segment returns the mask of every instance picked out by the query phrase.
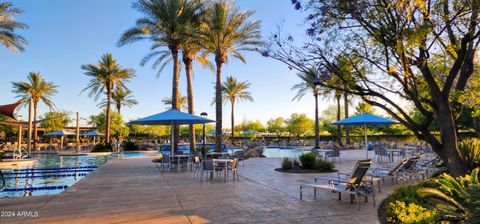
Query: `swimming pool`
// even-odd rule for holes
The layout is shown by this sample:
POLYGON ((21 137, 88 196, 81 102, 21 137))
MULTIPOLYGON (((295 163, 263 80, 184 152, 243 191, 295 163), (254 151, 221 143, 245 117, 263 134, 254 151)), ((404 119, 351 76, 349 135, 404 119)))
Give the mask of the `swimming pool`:
POLYGON ((305 153, 306 153, 310 152, 310 149, 301 149, 290 147, 265 147, 264 150, 263 155, 267 157, 268 158, 280 158, 289 157, 294 158, 292 157, 297 157, 305 153))
POLYGON ((9 168, 2 168, 6 183, 5 190, 0 192, 0 197, 24 197, 40 195, 45 195, 58 194, 78 181, 82 179, 108 160, 108 156, 59 156, 55 154, 31 154, 36 161, 35 163, 22 165, 9 168))

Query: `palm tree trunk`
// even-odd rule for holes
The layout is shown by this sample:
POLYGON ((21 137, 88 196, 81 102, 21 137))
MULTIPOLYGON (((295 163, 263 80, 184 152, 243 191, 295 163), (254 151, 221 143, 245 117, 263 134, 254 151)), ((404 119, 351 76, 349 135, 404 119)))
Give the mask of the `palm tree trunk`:
POLYGON ((37 118, 38 102, 34 102, 33 106, 34 106, 33 123, 33 130, 34 134, 33 141, 33 150, 36 151, 37 149, 37 142, 38 138, 37 127, 37 118))
MULTIPOLYGON (((341 95, 340 95, 336 97, 337 103, 337 120, 340 120, 341 118, 341 105, 340 103, 341 95)), ((341 137, 341 125, 338 125, 337 128, 337 143, 342 144, 341 137)))
POLYGON ((234 145, 234 131, 235 133, 234 128, 234 110, 235 100, 233 99, 231 99, 231 142, 233 147, 234 145))
POLYGON ((222 92, 221 88, 222 76, 222 64, 223 63, 218 60, 216 60, 217 69, 216 72, 215 100, 216 102, 216 132, 215 136, 216 150, 217 152, 221 152, 222 140, 222 92))
MULTIPOLYGON (((348 99, 348 95, 345 91, 344 96, 344 103, 345 119, 349 117, 349 110, 348 99)), ((349 127, 347 126, 345 126, 346 141, 346 145, 350 145, 350 136, 349 127)))
POLYGON ((112 96, 111 89, 111 84, 109 83, 107 83, 107 100, 106 117, 106 135, 105 143, 107 144, 111 144, 111 138, 110 140, 111 132, 110 128, 111 110, 111 94, 112 96))
POLYGON ((318 94, 316 91, 314 95, 315 99, 315 144, 314 148, 317 149, 321 148, 319 146, 320 139, 319 136, 319 120, 318 116, 319 112, 318 105, 318 94))
MULTIPOLYGON (((194 114, 194 105, 193 86, 191 78, 192 62, 192 61, 187 58, 184 58, 185 69, 187 81, 187 89, 188 107, 188 111, 190 114, 194 114)), ((190 124, 189 127, 189 133, 190 151, 191 155, 195 150, 196 142, 195 129, 194 125, 190 124)))
MULTIPOLYGON (((180 71, 178 57, 178 46, 174 47, 171 47, 171 50, 174 67, 173 65, 172 91, 172 108, 176 110, 179 110, 178 99, 179 101, 179 75, 180 71)), ((172 133, 173 135, 173 149, 174 153, 177 153, 178 149, 179 135, 179 127, 175 125, 174 124, 172 133)))

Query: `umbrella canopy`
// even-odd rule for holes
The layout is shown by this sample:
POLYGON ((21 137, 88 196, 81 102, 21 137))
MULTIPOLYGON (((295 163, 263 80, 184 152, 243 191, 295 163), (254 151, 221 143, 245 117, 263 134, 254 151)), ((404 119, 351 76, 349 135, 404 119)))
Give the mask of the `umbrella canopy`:
POLYGON ((71 132, 62 130, 58 130, 60 131, 51 132, 43 135, 46 136, 63 136, 72 135, 76 135, 76 133, 71 132))
POLYGON ((241 133, 244 135, 256 135, 260 134, 260 132, 253 130, 248 130, 250 131, 245 131, 241 133))
POLYGON ((169 110, 164 112, 136 120, 130 122, 130 124, 143 125, 177 125, 196 124, 200 124, 209 123, 215 121, 198 116, 186 113, 181 112, 177 110, 169 110))
POLYGON ((382 125, 397 124, 400 122, 386 118, 373 115, 369 114, 363 114, 351 117, 341 120, 333 122, 332 123, 332 124, 339 125, 347 125, 345 126, 354 125, 382 125))
POLYGON ((368 148, 367 129, 367 125, 382 125, 397 124, 400 122, 386 118, 373 115, 365 113, 338 121, 332 122, 332 124, 337 125, 346 125, 344 126, 360 125, 364 126, 365 142, 365 143, 366 156, 368 160, 368 148))
MULTIPOLYGON (((172 125, 172 126, 176 125, 199 124, 203 124, 212 122, 216 122, 199 116, 197 116, 172 109, 158 114, 153 115, 143 118, 129 122, 129 124, 142 125, 172 125)), ((175 154, 174 153, 173 128, 172 129, 172 139, 171 143, 172 145, 171 150, 171 155, 175 154)))
POLYGON ((82 136, 84 136, 88 137, 93 136, 102 136, 105 134, 102 134, 96 131, 91 131, 86 133, 82 136))
MULTIPOLYGON (((216 134, 216 130, 211 130, 206 133, 209 134, 215 135, 216 134)), ((227 132, 223 131, 222 130, 222 134, 227 134, 227 132)))

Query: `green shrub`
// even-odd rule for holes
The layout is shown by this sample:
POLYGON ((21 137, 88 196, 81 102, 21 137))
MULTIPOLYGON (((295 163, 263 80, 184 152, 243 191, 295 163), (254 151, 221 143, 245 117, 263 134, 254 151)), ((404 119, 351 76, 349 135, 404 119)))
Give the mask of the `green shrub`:
POLYGON ((282 169, 287 170, 292 169, 293 165, 293 163, 291 159, 287 157, 284 157, 281 162, 281 165, 282 169))
POLYGON ((387 216, 388 214, 387 223, 394 223, 417 224, 424 224, 435 223, 436 219, 435 220, 436 209, 428 209, 414 203, 409 203, 408 205, 403 201, 396 201, 390 202, 387 206, 387 216))
POLYGON ((90 152, 112 152, 112 146, 109 144, 100 143, 96 145, 95 145, 94 149, 90 152))
POLYGON ((316 155, 312 153, 306 153, 299 156, 299 157, 302 167, 306 169, 313 169, 315 165, 316 157, 316 155))
POLYGON ((124 151, 139 151, 140 149, 140 147, 135 142, 131 141, 127 141, 123 143, 123 147, 124 151))
POLYGON ((294 158, 293 161, 293 166, 298 167, 300 166, 300 163, 297 158, 294 158))
POLYGON ((317 158, 315 161, 314 168, 323 171, 329 171, 333 170, 334 166, 331 162, 320 158, 317 158))
POLYGON ((467 169, 472 170, 480 166, 480 139, 476 138, 471 138, 473 139, 466 139, 459 143, 458 147, 462 158, 467 165, 467 169))

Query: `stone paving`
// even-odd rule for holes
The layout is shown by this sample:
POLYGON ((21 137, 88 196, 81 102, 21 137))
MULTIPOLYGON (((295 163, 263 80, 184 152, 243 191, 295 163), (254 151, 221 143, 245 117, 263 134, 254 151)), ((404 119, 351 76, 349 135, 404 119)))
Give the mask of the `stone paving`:
MULTIPOLYGON (((313 200, 313 190, 307 189, 304 193, 304 201, 299 200, 299 184, 306 182, 313 182, 314 177, 329 174, 297 174, 281 173, 274 170, 280 166, 280 159, 270 158, 257 158, 248 160, 239 168, 240 180, 235 182, 230 179, 226 184, 219 179, 213 181, 204 181, 194 180, 191 172, 161 174, 151 161, 152 157, 137 158, 110 160, 90 175, 60 194, 48 196, 37 196, 25 198, 0 198, 0 211, 38 211, 38 217, 20 218, 0 218, 0 223, 121 223, 378 223, 376 211, 380 203, 393 189, 389 180, 382 187, 382 193, 377 194, 377 207, 373 208, 371 201, 361 204, 361 210, 358 210, 356 204, 351 204, 347 196, 343 201, 337 201, 337 195, 327 191, 317 191, 317 200, 313 200)), ((350 172, 356 159, 364 158, 364 151, 342 151, 342 161, 336 163, 336 168, 343 172, 350 172)))

